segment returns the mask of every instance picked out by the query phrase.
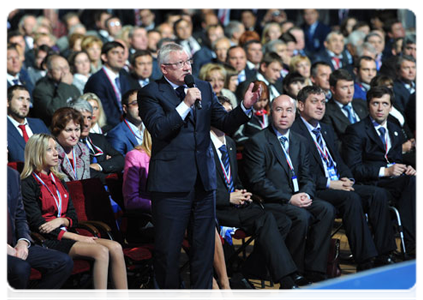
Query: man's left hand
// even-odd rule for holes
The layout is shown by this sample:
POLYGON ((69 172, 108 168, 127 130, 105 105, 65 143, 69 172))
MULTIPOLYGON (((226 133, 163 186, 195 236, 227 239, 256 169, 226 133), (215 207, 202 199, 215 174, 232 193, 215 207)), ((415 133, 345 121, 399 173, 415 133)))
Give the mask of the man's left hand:
POLYGON ((248 89, 245 94, 243 102, 244 107, 247 109, 248 109, 252 108, 254 104, 258 101, 261 95, 262 91, 261 85, 255 92, 253 92, 254 84, 255 83, 251 82, 248 89))

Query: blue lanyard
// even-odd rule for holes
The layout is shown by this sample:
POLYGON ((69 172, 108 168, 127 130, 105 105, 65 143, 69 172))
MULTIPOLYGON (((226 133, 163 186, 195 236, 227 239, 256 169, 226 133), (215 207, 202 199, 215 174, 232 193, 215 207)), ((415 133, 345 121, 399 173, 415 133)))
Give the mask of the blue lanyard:
POLYGON ((58 211, 57 218, 61 217, 62 203, 62 198, 58 188, 56 184, 56 182, 52 173, 50 173, 50 176, 56 188, 56 192, 58 199, 57 199, 53 193, 40 177, 35 173, 32 174, 36 177, 36 178, 48 191, 52 196, 56 204, 58 211))

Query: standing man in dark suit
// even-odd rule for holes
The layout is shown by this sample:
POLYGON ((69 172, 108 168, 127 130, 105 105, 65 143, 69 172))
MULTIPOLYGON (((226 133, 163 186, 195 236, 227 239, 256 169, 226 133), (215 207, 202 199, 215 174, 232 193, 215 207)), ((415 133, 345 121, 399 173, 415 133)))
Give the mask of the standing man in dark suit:
POLYGON ((296 111, 295 100, 286 95, 281 95, 273 101, 271 109, 272 124, 249 139, 244 148, 245 171, 248 183, 248 189, 264 199, 265 203, 271 203, 278 204, 281 211, 290 217, 292 224, 286 243, 300 273, 304 275, 309 281, 316 282, 326 279, 327 258, 330 242, 330 236, 335 214, 335 209, 331 204, 315 197, 315 187, 310 168, 309 150, 305 138, 295 133, 290 129, 295 119, 296 111))
POLYGON ((121 43, 115 41, 105 43, 102 48, 101 58, 103 62, 103 68, 91 76, 87 82, 84 89, 84 93, 91 92, 96 94, 102 102, 104 111, 107 116, 108 124, 115 126, 121 121, 122 109, 121 99, 123 94, 132 88, 138 88, 132 84, 132 83, 127 72, 123 68, 125 64, 124 47, 121 43))
POLYGON ((324 42, 326 38, 330 31, 330 27, 320 22, 319 21, 319 13, 317 9, 303 9, 303 17, 304 23, 301 28, 304 30, 305 36, 305 48, 308 52, 312 53, 316 53, 324 48, 324 42))
POLYGON ((7 276, 10 286, 16 289, 25 289, 29 288, 46 289, 59 289, 71 274, 73 267, 73 261, 67 254, 57 251, 44 248, 33 244, 31 239, 30 232, 25 213, 22 200, 20 180, 18 172, 9 167, 7 168, 8 216, 7 267, 7 276), (29 281, 31 268, 39 270, 42 274, 41 279, 37 282, 35 287, 29 286, 29 281))
POLYGON ((393 93, 389 88, 381 86, 370 89, 367 95, 367 105, 369 109, 369 116, 355 124, 348 126, 345 135, 345 139, 343 145, 343 154, 345 161, 350 168, 356 180, 360 182, 377 185, 386 189, 390 192, 392 203, 399 209, 404 229, 404 234, 407 252, 412 254, 415 249, 416 225, 416 171, 410 166, 403 164, 402 157, 402 140, 399 127, 387 120, 392 104, 393 93))
POLYGON ((48 129, 42 120, 34 118, 26 118, 29 112, 30 102, 30 95, 28 89, 22 85, 16 85, 9 88, 7 92, 7 114, 8 112, 7 129, 8 155, 8 161, 13 162, 17 161, 24 162, 24 151, 27 140, 34 134, 41 133, 50 133, 48 129))
POLYGON ((343 140, 343 136, 348 125, 355 123, 366 117, 368 113, 366 103, 359 99, 353 99, 354 91, 354 81, 351 74, 348 71, 340 69, 335 71, 331 74, 329 79, 330 89, 332 93, 332 99, 329 100, 326 107, 326 112, 322 122, 330 125, 334 129, 338 139, 341 143, 343 140))
MULTIPOLYGON (((254 251, 248 259, 255 258, 256 263, 261 263, 263 261, 266 265, 274 282, 280 283, 280 289, 290 289, 303 284, 307 283, 304 278, 296 273, 296 267, 285 244, 285 239, 290 229, 291 222, 289 218, 278 209, 278 204, 266 204, 266 210, 261 203, 252 202, 251 193, 244 189, 238 175, 238 168, 235 142, 223 132, 211 126, 211 140, 213 144, 214 156, 216 166, 217 178, 216 201, 216 213, 218 221, 221 226, 235 227, 240 228, 251 234, 256 234, 256 238, 254 251)), ((219 101, 227 111, 232 111, 232 106, 228 98, 219 96, 219 101)))
POLYGON ((301 90, 297 97, 300 114, 292 126, 292 130, 306 138, 310 151, 310 163, 312 172, 315 176, 316 188, 316 194, 319 198, 329 202, 336 207, 342 218, 349 244, 354 258, 357 264, 357 270, 364 270, 373 267, 393 263, 393 259, 390 255, 396 248, 391 223, 387 190, 370 185, 357 185, 350 170, 344 163, 338 151, 336 143, 336 137, 331 127, 320 122, 325 113, 325 94, 323 89, 309 85, 301 90), (368 214, 369 222, 373 230, 374 239, 365 219, 364 211, 368 214))
POLYGON ((148 190, 152 196, 152 210, 155 229, 155 246, 156 252, 154 268, 157 282, 160 288, 180 288, 178 263, 183 238, 187 227, 191 246, 191 288, 211 288, 213 271, 215 203, 216 175, 210 136, 210 125, 229 133, 233 132, 243 123, 248 121, 251 108, 260 96, 260 90, 253 93, 251 85, 240 105, 228 114, 217 100, 209 83, 195 79, 195 87, 186 88, 184 81, 186 75, 191 74, 192 57, 183 47, 171 42, 161 47, 158 59, 164 78, 151 83, 139 91, 138 98, 140 116, 153 139, 153 146, 149 170, 148 190), (201 102, 202 108, 195 104, 197 100, 201 102))

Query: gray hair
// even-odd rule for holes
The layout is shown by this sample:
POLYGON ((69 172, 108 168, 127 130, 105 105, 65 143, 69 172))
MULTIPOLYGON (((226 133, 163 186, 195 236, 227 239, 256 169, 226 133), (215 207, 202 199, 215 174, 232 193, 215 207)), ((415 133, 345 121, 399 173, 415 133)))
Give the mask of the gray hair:
POLYGON ((367 42, 366 42, 359 46, 357 48, 357 56, 360 57, 362 56, 365 49, 366 49, 371 53, 374 55, 378 54, 376 49, 371 43, 367 42))
POLYGON ((347 44, 354 45, 352 46, 357 46, 363 43, 364 39, 366 35, 363 31, 359 30, 354 30, 356 31, 351 32, 348 37, 347 40, 347 44))
POLYGON ((169 56, 171 52, 185 52, 188 56, 189 57, 191 56, 186 50, 184 47, 178 44, 174 43, 169 43, 164 45, 159 49, 158 58, 157 56, 158 64, 160 65, 168 62, 169 56))
POLYGON ((240 26, 243 25, 240 21, 231 21, 225 26, 224 31, 224 33, 226 37, 231 38, 235 32, 239 32, 240 30, 240 26))
POLYGON ((277 46, 280 45, 285 45, 287 44, 283 41, 279 39, 274 40, 270 41, 264 45, 263 50, 265 53, 270 52, 277 52, 276 49, 277 46))
POLYGON ((83 100, 80 96, 79 98, 73 100, 69 102, 68 106, 80 112, 87 112, 91 113, 91 115, 93 114, 93 110, 92 107, 89 102, 84 99, 83 100))

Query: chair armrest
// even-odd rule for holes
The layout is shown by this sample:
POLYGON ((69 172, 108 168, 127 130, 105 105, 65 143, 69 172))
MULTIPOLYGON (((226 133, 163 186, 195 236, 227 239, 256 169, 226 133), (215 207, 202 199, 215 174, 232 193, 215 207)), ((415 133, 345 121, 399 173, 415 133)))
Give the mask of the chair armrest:
POLYGON ((91 221, 83 221, 82 223, 91 225, 98 229, 98 233, 103 234, 105 234, 104 238, 107 238, 111 240, 114 240, 112 233, 112 229, 106 223, 99 221, 95 221, 89 220, 91 221))
POLYGON ((31 236, 35 244, 43 246, 45 241, 47 241, 47 239, 39 233, 35 232, 31 232, 31 236))

